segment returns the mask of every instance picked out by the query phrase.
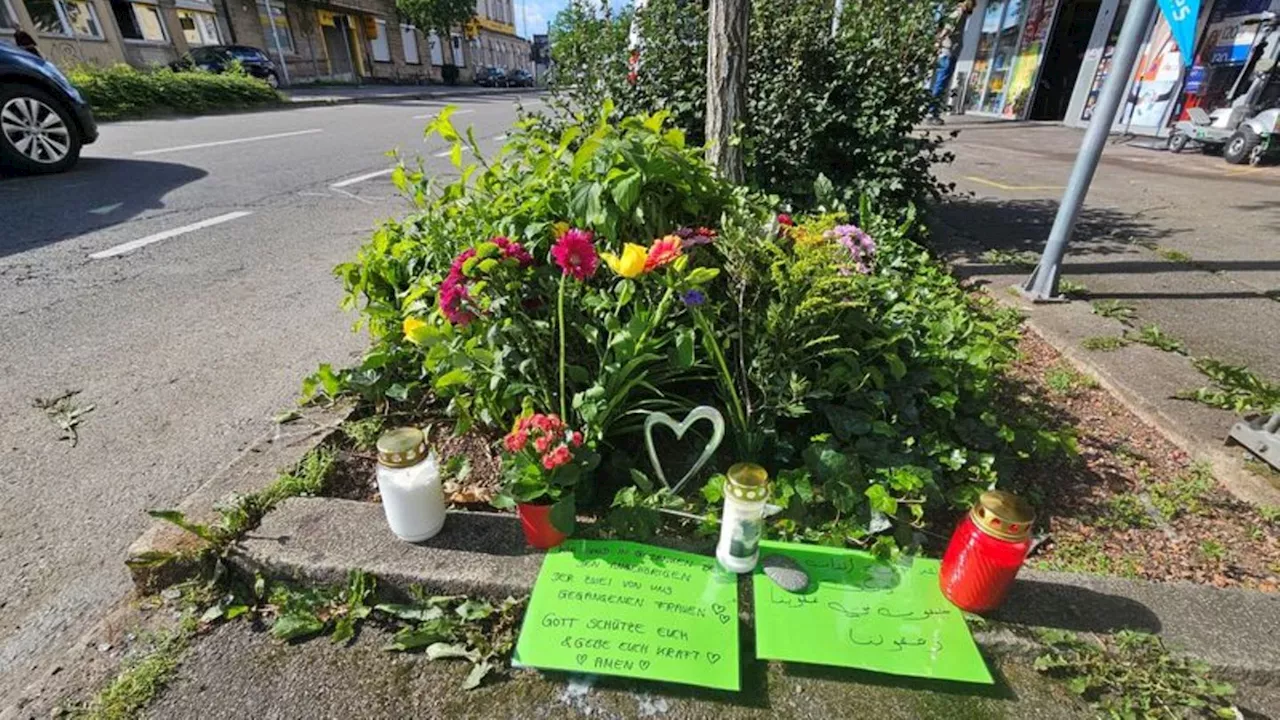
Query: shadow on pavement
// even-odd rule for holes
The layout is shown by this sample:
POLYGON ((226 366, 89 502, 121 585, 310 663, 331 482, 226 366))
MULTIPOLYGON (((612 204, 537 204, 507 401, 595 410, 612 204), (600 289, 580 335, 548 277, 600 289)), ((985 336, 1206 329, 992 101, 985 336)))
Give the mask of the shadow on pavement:
POLYGON ((1078 632, 1111 633, 1126 629, 1155 634, 1161 631, 1162 624, 1158 616, 1143 604, 1129 598, 1100 592, 1082 587, 1027 579, 1023 578, 1014 584, 1009 596, 993 617, 999 621, 1036 627, 1048 627, 1078 632))
POLYGON ((175 163, 107 158, 84 157, 68 172, 56 175, 7 177, 0 179, 0 207, 4 207, 4 225, 0 237, 0 257, 58 242, 125 222, 146 211, 165 207, 163 199, 169 192, 207 176, 206 170, 175 163))

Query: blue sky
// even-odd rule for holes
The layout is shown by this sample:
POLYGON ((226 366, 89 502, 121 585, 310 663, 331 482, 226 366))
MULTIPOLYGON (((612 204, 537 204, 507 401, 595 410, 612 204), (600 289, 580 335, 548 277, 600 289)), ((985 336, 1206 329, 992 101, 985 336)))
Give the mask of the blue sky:
POLYGON ((545 33, 549 23, 553 20, 556 14, 567 5, 567 0, 515 0, 514 7, 516 18, 517 33, 523 37, 530 38, 532 34, 538 34, 545 33), (527 14, 528 28, 526 31, 524 18, 527 14))

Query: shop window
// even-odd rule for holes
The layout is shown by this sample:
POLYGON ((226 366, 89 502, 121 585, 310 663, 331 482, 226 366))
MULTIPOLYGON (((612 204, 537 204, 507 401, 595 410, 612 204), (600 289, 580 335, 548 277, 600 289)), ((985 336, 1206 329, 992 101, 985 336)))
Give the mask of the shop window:
POLYGON ((370 38, 372 50, 372 59, 377 62, 391 62, 391 57, 387 32, 387 24, 385 20, 375 19, 374 24, 377 32, 375 37, 370 38))
POLYGON ((417 43, 415 27, 411 25, 401 25, 402 43, 405 61, 408 64, 420 64, 420 60, 417 43))
POLYGON ((122 0, 111 0, 111 7, 122 36, 127 39, 163 42, 167 39, 162 19, 158 8, 150 4, 133 2, 126 2, 122 0))
POLYGON ((258 0, 258 8, 260 19, 264 32, 264 41, 271 51, 275 52, 277 40, 281 49, 288 54, 294 54, 294 45, 285 5, 281 2, 271 1, 269 18, 267 4, 262 0, 258 0))
POLYGON ((462 42, 462 35, 453 34, 452 39, 453 63, 460 68, 466 67, 465 57, 463 53, 462 42))
POLYGON ((29 0, 26 4, 34 26, 38 33, 70 36, 75 35, 94 38, 102 38, 100 25, 93 7, 86 2, 78 0, 29 0))
POLYGON ((215 16, 209 13, 178 9, 177 14, 186 42, 191 46, 214 45, 221 44, 215 16))

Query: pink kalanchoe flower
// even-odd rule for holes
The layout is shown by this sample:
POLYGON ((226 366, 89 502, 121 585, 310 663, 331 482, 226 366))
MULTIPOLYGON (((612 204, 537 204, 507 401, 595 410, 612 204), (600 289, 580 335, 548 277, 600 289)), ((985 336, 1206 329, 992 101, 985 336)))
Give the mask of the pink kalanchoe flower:
POLYGON ((593 241, 593 232, 574 228, 564 233, 552 248, 551 253, 552 257, 565 275, 571 275, 579 281, 584 281, 595 273, 599 260, 593 241))
POLYGON ((451 275, 441 286, 438 299, 438 304, 441 311, 450 322, 456 325, 466 325, 477 317, 465 307, 470 300, 470 296, 460 278, 451 275))
POLYGON ((583 440, 583 434, 579 431, 573 431, 571 438, 571 443, 574 448, 581 447, 583 440))
POLYGON ((493 242, 497 245, 502 252, 504 258, 513 258, 517 260, 521 268, 530 267, 534 261, 532 256, 528 252, 519 242, 512 241, 508 238, 502 236, 493 238, 493 242))
POLYGON ((558 467, 566 464, 571 461, 572 457, 571 450, 565 445, 562 444, 553 450, 543 455, 542 459, 543 467, 547 470, 553 470, 558 467))

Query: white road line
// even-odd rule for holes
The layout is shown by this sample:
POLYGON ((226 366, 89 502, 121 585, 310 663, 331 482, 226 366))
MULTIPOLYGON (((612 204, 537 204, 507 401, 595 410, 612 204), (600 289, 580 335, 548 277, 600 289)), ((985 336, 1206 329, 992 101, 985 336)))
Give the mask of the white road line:
POLYGON ((394 167, 382 170, 376 171, 354 177, 331 184, 329 187, 335 189, 339 189, 368 180, 384 176, 389 175, 394 171, 394 167))
POLYGON ((211 147, 221 146, 304 135, 323 132, 323 129, 310 129, 297 131, 218 141, 133 152, 134 155, 141 156, 211 147))
POLYGON ((252 214, 252 211, 235 211, 170 230, 161 232, 115 246, 89 255, 90 259, 105 259, 121 255, 154 243, 178 236, 187 233, 234 220, 252 214))
MULTIPOLYGON (((457 116, 474 113, 476 111, 472 109, 462 109, 454 112, 451 116, 457 116)), ((426 114, 413 116, 412 119, 431 119, 436 117, 439 113, 432 113, 430 114, 426 114)))
POLYGON ((89 213, 97 215, 103 215, 108 214, 122 207, 123 203, 121 202, 114 203, 98 207, 88 210, 89 213))
POLYGON ((508 134, 500 134, 491 138, 491 140, 496 141, 503 141, 508 138, 508 134))
POLYGON ((447 150, 433 154, 433 157, 442 158, 451 156, 452 150, 447 150))

